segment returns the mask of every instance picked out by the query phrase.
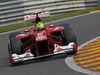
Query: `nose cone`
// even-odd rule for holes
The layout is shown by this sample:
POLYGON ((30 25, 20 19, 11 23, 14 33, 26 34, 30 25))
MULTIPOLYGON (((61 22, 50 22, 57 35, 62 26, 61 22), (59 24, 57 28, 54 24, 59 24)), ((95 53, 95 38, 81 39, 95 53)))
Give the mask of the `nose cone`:
POLYGON ((47 40, 46 32, 44 31, 38 33, 37 34, 35 37, 36 37, 36 41, 40 41, 47 40))

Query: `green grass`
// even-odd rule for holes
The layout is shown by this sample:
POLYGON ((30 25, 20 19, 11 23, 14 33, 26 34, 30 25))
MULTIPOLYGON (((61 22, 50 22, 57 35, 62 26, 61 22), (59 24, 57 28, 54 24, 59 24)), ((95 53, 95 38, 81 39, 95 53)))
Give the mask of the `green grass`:
MULTIPOLYGON (((89 13, 91 11, 97 10, 100 9, 100 5, 99 7, 95 7, 88 9, 87 9, 76 11, 63 13, 52 16, 51 19, 53 21, 61 19, 70 17, 84 14, 89 13)), ((17 24, 5 26, 0 27, 0 33, 6 32, 18 29, 24 28, 25 26, 25 24, 23 23, 19 23, 21 24, 17 24)), ((33 26, 34 24, 30 22, 26 22, 26 27, 33 26)), ((43 21, 44 23, 49 22, 49 18, 44 18, 43 21)))

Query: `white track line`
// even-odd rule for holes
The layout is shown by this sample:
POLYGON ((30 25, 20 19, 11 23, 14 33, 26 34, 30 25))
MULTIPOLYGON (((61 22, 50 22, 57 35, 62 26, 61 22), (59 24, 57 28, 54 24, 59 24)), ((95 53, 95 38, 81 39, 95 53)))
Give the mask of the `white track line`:
MULTIPOLYGON (((73 57, 66 57, 65 60, 66 65, 70 67, 72 69, 76 71, 90 75, 100 75, 100 73, 99 72, 95 72, 88 70, 82 68, 76 65, 75 60, 74 62, 73 57)), ((83 47, 89 43, 99 38, 100 38, 100 36, 98 37, 97 37, 79 46, 79 49, 83 47)))
MULTIPOLYGON (((89 13, 77 16, 66 18, 55 21, 51 22, 53 23, 65 20, 67 20, 76 18, 89 15, 94 14, 100 12, 100 11, 96 11, 98 12, 89 13)), ((25 28, 21 28, 23 29, 19 29, 7 32, 1 33, 0 34, 0 35, 7 34, 13 32, 22 30, 27 29, 25 28)), ((50 24, 50 22, 46 23, 44 24, 50 24)), ((32 27, 27 27, 27 28, 31 28, 32 27)))

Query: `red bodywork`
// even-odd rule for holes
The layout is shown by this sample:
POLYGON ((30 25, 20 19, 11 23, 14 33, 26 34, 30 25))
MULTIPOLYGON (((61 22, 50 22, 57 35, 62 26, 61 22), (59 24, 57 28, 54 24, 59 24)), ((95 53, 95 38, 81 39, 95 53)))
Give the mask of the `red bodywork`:
MULTIPOLYGON (((19 33, 13 33, 13 36, 15 37, 11 38, 10 39, 8 43, 8 47, 9 51, 10 59, 11 64, 25 61, 37 58, 43 57, 56 55, 61 54, 69 54, 73 53, 72 54, 77 52, 77 44, 74 34, 71 32, 70 31, 72 30, 67 31, 67 34, 65 35, 67 29, 68 29, 67 27, 62 25, 63 26, 55 27, 55 25, 48 25, 50 26, 45 26, 45 27, 41 29, 41 28, 37 30, 37 28, 35 25, 33 28, 25 30, 23 34, 19 33), (18 44, 13 44, 17 41, 18 44), (15 42, 12 43, 13 39, 15 42), (16 49, 12 50, 14 49, 12 49, 12 47, 16 49), (15 48, 15 45, 17 45, 16 48, 15 48), (68 34, 72 33, 71 34, 71 35, 68 34), (14 50, 16 51, 14 52, 13 52, 14 50), (69 31, 70 33, 68 33, 69 31)), ((36 17, 34 21, 33 19, 32 22, 35 22, 36 25, 38 22, 42 22, 42 21, 38 15, 38 13, 36 13, 36 17)), ((9 37, 11 37, 10 35, 9 37)))
MULTIPOLYGON (((18 38, 22 40, 26 39, 24 38, 29 39, 34 39, 26 44, 24 44, 25 51, 31 46, 34 46, 32 45, 36 46, 36 56, 40 55, 38 53, 38 47, 41 45, 38 45, 38 42, 48 41, 44 44, 44 43, 42 44, 47 45, 48 49, 47 47, 48 53, 52 53, 52 51, 50 49, 50 45, 53 45, 57 43, 56 42, 59 43, 57 42, 61 43, 63 41, 57 40, 59 39, 54 39, 51 37, 49 36, 51 36, 57 33, 57 34, 60 33, 61 33, 61 31, 65 28, 61 26, 59 27, 53 28, 52 29, 53 25, 51 25, 47 27, 46 26, 44 30, 40 31, 36 31, 36 29, 34 28, 31 30, 25 30, 25 34, 20 34, 16 36, 18 38), (55 42, 55 43, 49 43, 51 42, 55 42)), ((61 35, 63 34, 59 34, 59 37, 63 36, 61 35)), ((25 43, 25 41, 23 42, 24 43, 25 43)), ((62 44, 58 44, 60 45, 62 44)), ((26 41, 26 42, 27 42, 28 41, 26 41)))
MULTIPOLYGON (((37 57, 39 54, 38 50, 39 51, 42 47, 39 46, 43 46, 48 45, 44 48, 48 50, 48 53, 52 53, 51 48, 50 50, 50 45, 53 45, 57 43, 55 42, 59 43, 63 42, 57 39, 52 38, 52 36, 55 36, 56 35, 60 37, 62 36, 61 31, 65 28, 61 26, 54 28, 55 25, 51 25, 47 27, 44 27, 44 30, 41 30, 37 31, 35 26, 34 28, 29 30, 25 30, 25 34, 20 34, 16 36, 18 38, 22 40, 23 44, 23 49, 25 52, 28 48, 35 47, 36 50, 35 53, 37 57), (27 42, 27 38, 28 40, 31 39, 33 39, 31 41, 27 42), (42 41, 44 45, 40 45, 39 43, 41 42, 42 44, 42 41), (52 42, 54 43, 51 43, 52 42)), ((42 21, 39 17, 37 13, 36 15, 36 19, 34 21, 36 25, 37 23, 42 21)), ((61 45, 60 43, 59 45, 61 45)))

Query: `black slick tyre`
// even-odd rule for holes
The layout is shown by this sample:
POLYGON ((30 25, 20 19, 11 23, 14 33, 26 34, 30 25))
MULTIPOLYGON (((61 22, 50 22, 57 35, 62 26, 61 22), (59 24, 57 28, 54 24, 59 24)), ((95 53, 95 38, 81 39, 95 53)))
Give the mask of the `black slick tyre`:
POLYGON ((70 42, 74 42, 74 47, 73 51, 72 51, 66 54, 72 55, 70 54, 74 54, 78 51, 76 50, 77 44, 77 42, 76 37, 72 29, 71 27, 70 29, 70 27, 66 25, 61 25, 65 28, 64 29, 62 32, 63 35, 62 38, 63 45, 68 45, 70 42))

